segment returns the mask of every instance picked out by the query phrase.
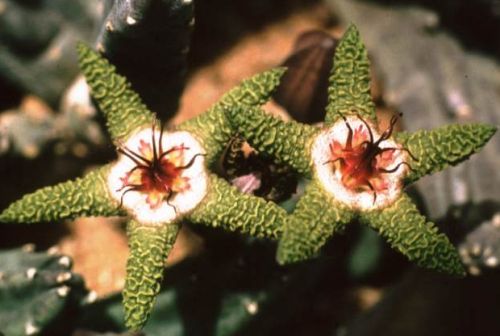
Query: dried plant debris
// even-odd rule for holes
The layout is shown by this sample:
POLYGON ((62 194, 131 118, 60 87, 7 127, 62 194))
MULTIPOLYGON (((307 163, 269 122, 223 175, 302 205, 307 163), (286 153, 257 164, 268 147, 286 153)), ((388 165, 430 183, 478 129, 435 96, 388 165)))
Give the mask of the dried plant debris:
POLYGON ((325 109, 327 102, 327 93, 329 72, 333 65, 333 57, 338 41, 328 33, 318 30, 312 30, 304 33, 299 36, 296 41, 291 55, 286 59, 282 65, 288 69, 283 77, 277 90, 273 97, 278 104, 285 108, 292 118, 298 121, 306 123, 313 123, 323 121, 325 114, 325 109))

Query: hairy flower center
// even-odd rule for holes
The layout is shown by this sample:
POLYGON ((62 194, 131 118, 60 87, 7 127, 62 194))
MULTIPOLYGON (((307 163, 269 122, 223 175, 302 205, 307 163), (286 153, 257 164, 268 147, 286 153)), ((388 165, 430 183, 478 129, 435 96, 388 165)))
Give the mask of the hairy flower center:
POLYGON ((381 146, 382 142, 388 140, 391 136, 398 117, 393 117, 387 130, 382 133, 379 138, 375 140, 374 135, 370 126, 363 118, 357 117, 363 122, 353 129, 347 119, 344 118, 344 122, 347 129, 347 135, 344 142, 335 139, 329 144, 331 155, 331 159, 324 164, 331 164, 334 172, 339 172, 340 176, 340 180, 344 187, 354 192, 364 192, 368 191, 373 193, 373 203, 375 203, 378 193, 386 191, 389 187, 389 181, 385 175, 396 172, 400 166, 407 163, 403 161, 395 163, 395 152, 399 150, 407 151, 406 149, 397 147, 385 147, 381 146))
POLYGON ((162 161, 157 164, 155 164, 149 169, 141 170, 141 183, 144 190, 149 191, 166 192, 175 189, 174 180, 180 177, 181 173, 174 164, 167 159, 163 159, 162 161))
POLYGON ((122 186, 118 191, 122 191, 120 207, 126 194, 131 191, 138 191, 147 195, 146 200, 152 210, 159 207, 164 200, 175 209, 175 207, 170 202, 171 198, 177 193, 186 191, 190 189, 189 177, 183 176, 183 171, 192 166, 196 158, 202 154, 195 154, 188 162, 186 159, 185 151, 190 149, 182 144, 164 150, 162 142, 163 130, 161 130, 157 140, 153 126, 151 143, 141 140, 138 150, 134 151, 124 146, 119 147, 118 151, 126 156, 134 162, 135 166, 131 169, 121 178, 122 186))

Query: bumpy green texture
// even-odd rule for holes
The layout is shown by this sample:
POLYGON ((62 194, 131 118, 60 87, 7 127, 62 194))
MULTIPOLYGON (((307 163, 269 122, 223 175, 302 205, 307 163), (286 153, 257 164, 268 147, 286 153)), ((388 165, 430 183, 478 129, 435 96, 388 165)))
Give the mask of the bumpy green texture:
POLYGON ((404 194, 390 206, 382 210, 362 214, 360 220, 375 229, 390 243, 392 247, 398 250, 418 265, 454 275, 466 275, 461 263, 460 258, 456 250, 445 235, 438 233, 436 226, 432 223, 427 221, 425 217, 420 214, 415 205, 407 195, 404 194))
POLYGON ((283 236, 279 242, 277 254, 277 259, 280 264, 287 264, 302 261, 318 255, 320 250, 332 235, 338 232, 342 232, 344 228, 353 218, 353 212, 332 199, 323 189, 317 181, 312 181, 307 187, 304 195, 299 201, 295 210, 290 219, 286 222, 283 236))
POLYGON ((215 104, 207 111, 201 115, 185 122, 177 127, 178 130, 183 130, 197 134, 207 152, 206 160, 210 166, 217 160, 233 136, 234 132, 224 112, 224 108, 229 108, 233 106, 240 106, 245 109, 254 106, 262 105, 269 100, 272 94, 278 86, 280 79, 284 72, 284 68, 278 68, 261 73, 246 80, 228 92, 215 104))
POLYGON ((132 132, 136 131, 142 127, 151 125, 156 120, 154 114, 148 110, 141 100, 138 94, 133 91, 130 84, 125 77, 118 75, 115 71, 115 67, 93 50, 81 43, 77 47, 80 66, 90 87, 93 98, 97 100, 99 106, 106 118, 109 133, 114 141, 124 140, 130 136, 132 132))
MULTIPOLYGON (((300 261, 316 255, 331 236, 340 230, 355 217, 361 216, 368 225, 376 228, 390 243, 418 265, 453 274, 463 274, 455 251, 447 239, 422 217, 402 190, 394 190, 397 201, 372 207, 359 207, 355 200, 342 202, 336 195, 337 190, 327 190, 326 184, 314 170, 311 147, 320 131, 319 127, 305 126, 295 122, 287 123, 255 108, 226 110, 227 114, 238 131, 255 148, 262 154, 290 165, 306 177, 313 178, 291 216, 285 223, 277 254, 278 261, 283 264, 300 261)), ((335 52, 334 67, 331 73, 325 128, 332 127, 335 122, 344 123, 340 118, 348 116, 358 117, 377 125, 374 106, 370 93, 370 67, 366 49, 355 26, 350 26, 341 40, 335 52)), ((405 163, 412 167, 403 179, 406 185, 426 174, 436 172, 451 164, 456 164, 466 159, 486 143, 496 130, 491 125, 452 125, 435 131, 423 131, 412 134, 393 135, 393 140, 416 156, 416 161, 407 154, 405 163)), ((373 149, 378 145, 375 138, 372 145, 358 148, 360 152, 350 156, 351 161, 356 157, 375 160, 373 149)), ((341 170, 335 171, 336 177, 342 182, 341 170)), ((360 163, 351 169, 365 169, 360 163)), ((372 174, 368 171, 356 171, 362 174, 372 174)), ((350 192, 356 192, 357 185, 350 192)), ((380 134, 385 134, 375 129, 380 134)))
POLYGON ((362 42, 357 28, 352 24, 345 33, 343 37, 335 51, 334 64, 329 80, 328 97, 326 112, 325 122, 329 123, 333 123, 343 115, 356 115, 374 121, 376 120, 375 111, 375 106, 371 98, 370 87, 370 65, 366 48, 362 42))
POLYGON ((177 224, 167 224, 159 226, 145 226, 133 220, 128 223, 127 230, 129 241, 130 254, 127 264, 127 274, 125 286, 123 293, 126 327, 131 330, 140 330, 146 322, 151 312, 156 296, 160 289, 161 282, 163 278, 164 264, 169 252, 172 248, 176 238, 179 228, 177 224))
POLYGON ((83 216, 114 216, 123 214, 122 210, 118 208, 118 204, 110 198, 107 188, 105 180, 109 170, 109 166, 105 166, 89 173, 82 178, 78 178, 73 181, 69 181, 40 189, 33 193, 27 195, 12 204, 0 214, 0 222, 7 222, 30 223, 55 221, 63 219, 70 219, 83 216))
POLYGON ((71 259, 67 256, 32 251, 29 244, 24 247, 12 250, 0 251, 0 334, 11 335, 54 335, 53 328, 57 325, 59 330, 65 330, 64 326, 67 320, 73 316, 76 309, 86 294, 82 278, 71 271, 71 259))
POLYGON ((497 130, 494 126, 482 124, 470 124, 460 125, 450 125, 431 131, 423 130, 412 133, 402 132, 397 135, 397 140, 418 160, 408 160, 412 168, 405 180, 406 185, 411 183, 426 175, 440 171, 450 165, 455 165, 465 160, 471 155, 479 151, 488 141, 494 134, 497 130))
MULTIPOLYGON (((131 219, 128 231, 131 253, 127 266, 127 277, 124 291, 125 323, 131 330, 139 330, 146 322, 153 306, 154 298, 158 292, 163 272, 163 264, 175 240, 179 223, 187 215, 179 212, 172 223, 141 223, 131 219)), ((8 222, 28 222, 45 221, 82 216, 94 216, 127 215, 117 200, 111 198, 106 181, 110 172, 110 166, 106 166, 82 178, 42 189, 14 203, 0 215, 0 220, 8 222)), ((106 119, 110 134, 117 145, 126 142, 130 136, 154 124, 159 124, 156 116, 145 107, 126 79, 116 74, 114 67, 97 53, 80 44, 78 48, 81 66, 93 95, 106 119)), ((207 172, 210 177, 206 197, 193 209, 191 219, 196 223, 245 233, 260 237, 278 238, 287 213, 276 205, 253 196, 243 194, 223 180, 207 172)), ((229 142, 236 134, 225 113, 233 105, 247 108, 266 102, 277 86, 284 69, 280 68, 255 76, 229 92, 205 114, 178 126, 177 130, 186 131, 199 140, 207 156, 205 162, 207 170, 212 165, 229 142)), ((154 164, 143 160, 142 169, 158 169, 154 164)), ((142 184, 137 192, 142 192, 146 203, 148 189, 142 184)), ((189 165, 182 169, 191 169, 189 165)))
MULTIPOLYGON (((131 254, 127 266, 127 278, 124 291, 125 323, 131 330, 139 330, 146 323, 161 282, 164 262, 175 240, 179 224, 185 217, 195 223, 272 239, 281 239, 278 255, 280 263, 299 261, 315 255, 332 234, 340 230, 355 216, 361 215, 368 224, 378 229, 396 247, 420 265, 459 274, 457 263, 441 235, 427 225, 406 196, 399 201, 377 212, 346 211, 336 198, 334 191, 322 189, 324 184, 313 171, 311 145, 321 129, 296 123, 287 123, 264 114, 254 106, 265 102, 277 85, 283 69, 278 69, 251 78, 225 96, 204 115, 180 125, 176 129, 186 131, 199 140, 207 154, 207 170, 233 137, 241 133, 263 154, 290 165, 312 181, 291 217, 275 204, 240 192, 225 181, 206 171, 209 177, 207 193, 202 201, 188 214, 178 214, 172 223, 148 225, 132 220, 128 228, 131 254), (393 218, 401 219, 400 228, 394 229, 393 218), (416 234, 414 230, 405 230, 414 226, 424 233, 416 234), (434 242, 429 249, 424 252, 421 246, 434 242), (398 238, 399 229, 407 236, 398 238)), ((45 221, 85 216, 126 214, 118 208, 117 201, 110 198, 106 183, 109 167, 105 166, 81 179, 42 189, 16 202, 0 215, 0 221, 25 222, 45 221)), ((159 123, 154 114, 143 105, 138 95, 132 91, 126 79, 116 74, 114 68, 98 54, 80 44, 79 51, 81 65, 95 98, 105 115, 112 139, 118 144, 145 127, 159 123)), ((374 120, 373 107, 369 94, 369 67, 365 49, 355 28, 351 26, 345 35, 337 51, 332 79, 327 121, 332 122, 345 114, 354 114, 374 120)), ((435 156, 446 157, 449 163, 455 163, 469 156, 488 140, 495 129, 476 125, 470 129, 482 129, 470 136, 483 137, 473 146, 447 135, 440 138, 435 156)), ((416 155, 421 155, 418 150, 423 140, 416 141, 409 134, 404 144, 412 150, 413 143, 421 143, 415 148, 416 155)), ((431 160, 425 172, 433 172, 445 167, 431 160)), ((428 162, 421 160, 422 168, 428 162)))
POLYGON ((188 219, 195 223, 207 223, 213 227, 219 227, 229 231, 233 231, 245 233, 255 237, 277 239, 281 236, 281 232, 285 221, 286 215, 285 210, 275 205, 260 198, 245 194, 242 195, 236 188, 230 185, 224 180, 212 174, 209 183, 209 193, 198 207, 188 216, 188 219))
POLYGON ((237 129, 238 133, 248 141, 259 151, 273 156, 278 163, 284 163, 289 165, 294 168, 297 172, 307 175, 311 170, 312 163, 310 151, 311 143, 311 139, 319 132, 318 128, 293 121, 285 122, 255 107, 249 108, 232 107, 227 109, 226 113, 230 116, 231 121, 237 129))

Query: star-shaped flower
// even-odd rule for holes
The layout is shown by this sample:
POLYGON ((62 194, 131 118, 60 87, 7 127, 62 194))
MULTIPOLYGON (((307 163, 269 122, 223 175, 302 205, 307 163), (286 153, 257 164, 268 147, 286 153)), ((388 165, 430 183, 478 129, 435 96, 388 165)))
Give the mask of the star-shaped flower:
POLYGON ((93 171, 81 178, 38 190, 13 203, 0 214, 0 222, 38 223, 85 216, 106 216, 127 215, 131 218, 126 229, 129 237, 130 256, 127 263, 127 276, 123 293, 126 325, 130 330, 140 330, 146 323, 162 280, 165 260, 175 241, 182 220, 245 233, 258 237, 278 238, 285 220, 286 212, 274 204, 250 195, 243 194, 223 180, 209 171, 233 136, 234 132, 223 109, 231 105, 250 106, 259 105, 267 101, 278 83, 284 69, 275 69, 252 77, 224 95, 221 100, 205 113, 178 126, 173 130, 165 131, 153 113, 149 111, 124 77, 115 73, 115 68, 97 53, 82 44, 78 48, 80 65, 90 87, 92 94, 106 118, 108 130, 119 154, 118 160, 93 171))
POLYGON ((453 274, 463 274, 463 268, 455 249, 444 234, 439 234, 434 224, 426 220, 403 190, 405 186, 428 174, 439 171, 448 166, 458 164, 480 149, 495 133, 496 127, 481 124, 451 125, 433 131, 403 132, 395 134, 394 128, 397 118, 392 119, 387 129, 378 129, 374 106, 370 93, 370 71, 367 53, 355 26, 351 25, 344 35, 336 50, 333 69, 330 78, 326 119, 323 126, 317 127, 294 122, 285 122, 270 115, 258 108, 244 109, 226 109, 227 114, 239 132, 257 150, 272 156, 279 162, 288 164, 304 176, 312 178, 292 215, 287 221, 278 247, 277 260, 283 264, 300 261, 316 255, 331 236, 356 219, 378 231, 392 246, 421 266, 453 274))

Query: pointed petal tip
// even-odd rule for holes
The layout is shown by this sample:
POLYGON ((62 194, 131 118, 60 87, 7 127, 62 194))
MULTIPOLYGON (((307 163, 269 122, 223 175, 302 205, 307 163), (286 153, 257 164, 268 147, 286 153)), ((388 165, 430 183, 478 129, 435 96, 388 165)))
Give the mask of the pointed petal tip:
POLYGON ((83 52, 91 48, 84 42, 82 41, 77 41, 76 44, 76 48, 78 53, 83 52))
POLYGON ((437 272, 458 278, 462 278, 466 276, 466 271, 462 263, 459 255, 457 250, 450 243, 450 251, 446 255, 447 259, 441 258, 438 256, 436 256, 437 260, 437 264, 431 265, 427 265, 424 263, 421 264, 422 267, 437 271, 437 272))
POLYGON ((330 75, 329 81, 327 111, 325 118, 325 123, 333 123, 343 115, 352 114, 356 114, 362 117, 367 118, 376 123, 375 106, 371 96, 371 86, 370 63, 366 47, 363 42, 359 32, 357 28, 354 24, 350 24, 340 40, 335 52, 333 66, 330 75))
POLYGON ((9 221, 8 215, 6 214, 6 210, 8 209, 6 209, 0 213, 0 223, 8 223, 9 221))
POLYGON ((146 324, 153 309, 158 294, 160 290, 164 272, 164 263, 175 241, 179 229, 178 225, 165 224, 157 226, 147 226, 134 220, 130 220, 127 226, 127 234, 129 238, 129 244, 130 254, 127 263, 127 272, 123 294, 123 303, 126 327, 130 330, 137 331, 141 330, 146 324))
POLYGON ((283 66, 279 66, 281 67, 277 67, 273 69, 278 75, 280 77, 281 77, 287 72, 288 68, 289 67, 283 66))
MULTIPOLYGON (((480 142, 482 141, 485 145, 497 131, 498 127, 497 125, 482 123, 474 123, 472 124, 461 124, 458 126, 456 126, 468 131, 476 136, 480 142)), ((454 125, 450 125, 451 128, 454 125)))
POLYGON ((482 143, 482 145, 486 144, 496 132, 498 128, 497 125, 482 123, 473 123, 471 124, 454 124, 447 126, 451 129, 455 128, 463 132, 467 132, 477 139, 476 140, 477 144, 482 143))
POLYGON ((467 273, 464 268, 463 265, 460 265, 460 267, 454 270, 454 272, 450 275, 452 275, 458 278, 464 278, 467 274, 467 273))
POLYGON ((498 125, 486 124, 479 124, 484 128, 486 136, 488 139, 488 140, 496 133, 498 129, 498 125))
POLYGON ((0 215, 0 222, 8 222, 29 224, 34 223, 44 223, 79 217, 106 216, 115 216, 123 214, 122 210, 116 207, 115 201, 110 199, 107 189, 105 178, 108 166, 103 167, 92 171, 83 177, 39 189, 32 193, 26 195, 10 204, 0 215))
POLYGON ((133 309, 129 309, 128 304, 127 306, 124 301, 125 319, 124 323, 126 328, 131 332, 140 332, 144 327, 150 314, 146 314, 142 312, 134 311, 133 309))
POLYGON ((359 31, 356 25, 352 22, 350 22, 344 34, 354 34, 359 35, 359 31))
POLYGON ((312 254, 310 253, 304 253, 303 255, 299 255, 294 253, 290 251, 281 244, 279 244, 276 256, 276 260, 279 265, 282 266, 287 266, 292 264, 296 264, 307 261, 307 260, 314 259, 318 257, 317 253, 312 254))
POLYGON ((86 43, 82 41, 78 41, 76 44, 76 48, 78 60, 79 63, 81 64, 85 58, 89 56, 91 54, 97 54, 97 52, 95 51, 88 45, 86 43))
POLYGON ((404 194, 392 205, 384 210, 363 214, 361 220, 377 231, 383 236, 392 247, 407 257, 407 259, 420 267, 457 277, 463 277, 465 273, 460 257, 456 249, 445 234, 439 233, 437 228, 434 223, 428 221, 419 211, 409 196, 404 194))
POLYGON ((452 124, 431 130, 419 130, 413 133, 401 132, 396 135, 399 142, 413 154, 418 159, 411 162, 412 170, 408 174, 405 180, 406 185, 411 184, 426 175, 435 173, 444 169, 450 166, 454 166, 468 159, 474 154, 480 151, 496 133, 497 129, 496 125, 476 123, 471 123, 467 124, 452 124))
MULTIPOLYGON (((16 208, 16 205, 14 205, 18 202, 13 202, 6 208, 0 213, 0 223, 18 223, 23 222, 18 219, 16 208)), ((31 223, 30 221, 28 224, 31 223)))
POLYGON ((281 266, 285 266, 296 262, 295 258, 294 258, 288 254, 286 250, 283 246, 280 240, 280 242, 277 249, 276 255, 276 259, 277 263, 281 266))

